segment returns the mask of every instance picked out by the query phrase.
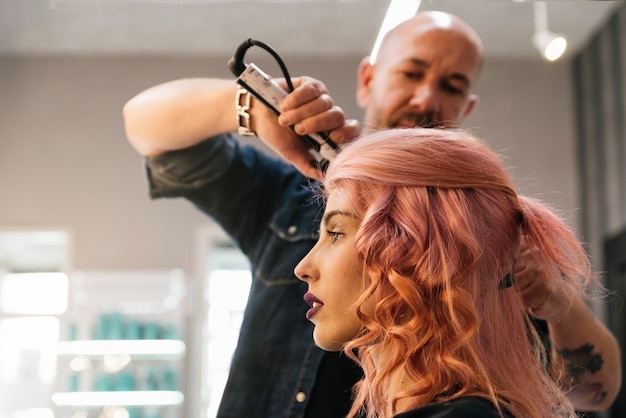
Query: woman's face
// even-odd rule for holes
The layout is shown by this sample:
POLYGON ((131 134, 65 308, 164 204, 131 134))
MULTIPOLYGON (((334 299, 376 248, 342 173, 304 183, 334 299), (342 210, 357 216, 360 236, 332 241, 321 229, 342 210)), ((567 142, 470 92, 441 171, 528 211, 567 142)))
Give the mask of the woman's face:
POLYGON ((355 239, 361 220, 337 194, 333 192, 329 196, 320 229, 320 236, 316 244, 294 270, 297 277, 308 283, 308 291, 304 298, 311 307, 306 316, 315 326, 313 337, 316 344, 321 348, 328 351, 339 351, 349 341, 358 335, 362 327, 362 323, 357 314, 355 303, 367 286, 360 263, 357 260, 355 250, 355 239))

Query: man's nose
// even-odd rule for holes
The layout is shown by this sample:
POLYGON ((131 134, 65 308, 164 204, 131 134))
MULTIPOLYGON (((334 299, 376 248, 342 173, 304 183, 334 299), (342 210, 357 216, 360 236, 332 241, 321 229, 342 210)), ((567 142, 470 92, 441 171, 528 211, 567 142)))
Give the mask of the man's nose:
POLYGON ((414 89, 410 102, 410 104, 421 112, 427 113, 438 114, 440 107, 440 98, 436 86, 431 83, 423 83, 414 89))

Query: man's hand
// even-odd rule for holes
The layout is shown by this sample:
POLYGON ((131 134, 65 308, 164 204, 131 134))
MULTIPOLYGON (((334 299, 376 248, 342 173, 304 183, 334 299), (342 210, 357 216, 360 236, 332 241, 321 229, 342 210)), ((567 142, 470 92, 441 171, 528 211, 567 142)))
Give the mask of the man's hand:
POLYGON ((593 313, 578 294, 570 282, 561 277, 561 272, 556 266, 548 269, 540 269, 533 254, 539 249, 530 249, 523 242, 515 263, 515 285, 520 292, 531 315, 543 320, 547 321, 550 339, 554 349, 552 354, 555 358, 555 364, 561 364, 562 372, 559 377, 559 382, 567 391, 567 397, 578 410, 602 410, 608 408, 616 398, 621 386, 621 357, 620 348, 615 338, 609 330, 593 313))
POLYGON ((515 262, 515 284, 531 314, 538 318, 551 322, 563 320, 567 314, 576 295, 571 285, 566 280, 553 280, 561 275, 559 269, 555 266, 548 271, 540 269, 532 252, 538 249, 529 249, 523 242, 515 262))
MULTIPOLYGON (((280 115, 277 119, 273 113, 259 102, 255 103, 251 111, 253 128, 261 139, 280 156, 293 165, 308 177, 320 180, 323 175, 313 163, 315 159, 310 152, 308 144, 298 135, 307 135, 325 131, 336 144, 345 143, 355 138, 359 134, 360 124, 355 120, 346 120, 343 110, 334 104, 333 99, 329 96, 326 86, 321 81, 308 77, 298 77, 292 79, 294 89, 281 103, 280 115)), ((285 81, 281 79, 276 79, 281 86, 286 87, 285 81)))

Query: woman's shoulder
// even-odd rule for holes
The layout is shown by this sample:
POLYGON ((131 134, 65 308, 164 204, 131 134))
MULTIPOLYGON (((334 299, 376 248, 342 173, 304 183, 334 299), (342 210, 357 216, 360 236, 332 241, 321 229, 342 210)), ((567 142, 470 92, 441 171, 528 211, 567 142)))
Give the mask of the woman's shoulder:
MULTIPOLYGON (((488 400, 478 397, 461 397, 453 400, 429 405, 412 410, 404 412, 395 416, 395 418, 489 418, 500 418, 501 416, 493 404, 488 400)), ((504 417, 513 417, 503 410, 504 417)))

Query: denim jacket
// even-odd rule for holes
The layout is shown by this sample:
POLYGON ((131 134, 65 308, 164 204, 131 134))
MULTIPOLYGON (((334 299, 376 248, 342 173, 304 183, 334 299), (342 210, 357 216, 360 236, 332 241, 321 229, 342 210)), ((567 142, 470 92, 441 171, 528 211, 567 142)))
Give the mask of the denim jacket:
POLYGON ((147 176, 152 198, 183 196, 221 225, 250 260, 253 279, 239 338, 230 373, 218 413, 219 418, 265 417, 269 418, 304 417, 324 352, 315 346, 312 337, 313 325, 304 317, 308 307, 302 300, 308 286, 296 278, 293 272, 295 266, 315 244, 322 207, 313 192, 314 185, 289 164, 265 154, 248 145, 241 145, 229 134, 207 140, 192 148, 167 153, 147 160, 147 176))

